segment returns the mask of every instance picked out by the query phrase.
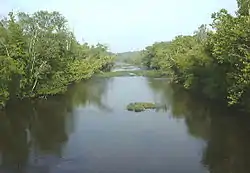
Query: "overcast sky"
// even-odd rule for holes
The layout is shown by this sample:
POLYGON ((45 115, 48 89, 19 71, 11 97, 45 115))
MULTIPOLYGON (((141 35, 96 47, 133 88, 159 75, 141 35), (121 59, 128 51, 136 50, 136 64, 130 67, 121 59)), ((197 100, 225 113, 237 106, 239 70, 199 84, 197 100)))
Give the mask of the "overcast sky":
POLYGON ((236 0, 0 0, 0 14, 6 14, 12 10, 17 10, 29 12, 33 12, 39 10, 55 10, 60 12, 68 19, 70 27, 73 29, 76 36, 79 41, 83 39, 91 44, 95 44, 99 42, 108 44, 112 52, 118 52, 138 50, 142 49, 146 46, 151 44, 156 41, 166 41, 171 39, 180 34, 190 34, 202 24, 211 23, 210 15, 223 7, 233 14, 236 9, 236 0))

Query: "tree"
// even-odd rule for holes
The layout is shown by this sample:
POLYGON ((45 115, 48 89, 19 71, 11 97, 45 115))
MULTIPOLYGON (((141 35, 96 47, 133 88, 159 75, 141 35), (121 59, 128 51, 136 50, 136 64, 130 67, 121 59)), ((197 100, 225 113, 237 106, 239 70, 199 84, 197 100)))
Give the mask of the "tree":
POLYGON ((248 0, 237 0, 238 8, 237 14, 243 16, 249 16, 250 14, 250 1, 248 0))
POLYGON ((250 110, 250 56, 249 52, 250 48, 249 7, 250 1, 246 0, 238 0, 237 2, 239 7, 237 17, 230 14, 224 9, 212 14, 213 23, 210 25, 213 30, 209 31, 206 25, 202 25, 197 29, 192 36, 176 36, 171 42, 155 43, 144 50, 144 57, 142 62, 146 67, 158 69, 171 75, 174 82, 181 84, 186 88, 195 91, 199 91, 208 98, 221 100, 226 102, 230 105, 243 106, 246 110, 250 110))
POLYGON ((8 98, 12 99, 17 98, 32 97, 36 97, 40 95, 45 95, 56 94, 65 91, 69 83, 91 77, 95 73, 101 70, 110 70, 113 65, 113 56, 109 55, 107 46, 100 44, 91 47, 87 44, 80 45, 74 36, 67 26, 67 20, 58 12, 39 11, 32 14, 21 12, 14 14, 12 11, 7 18, 0 21, 0 60, 3 64, 0 64, 1 70, 0 79, 2 82, 0 91, 1 103, 4 103, 8 98))

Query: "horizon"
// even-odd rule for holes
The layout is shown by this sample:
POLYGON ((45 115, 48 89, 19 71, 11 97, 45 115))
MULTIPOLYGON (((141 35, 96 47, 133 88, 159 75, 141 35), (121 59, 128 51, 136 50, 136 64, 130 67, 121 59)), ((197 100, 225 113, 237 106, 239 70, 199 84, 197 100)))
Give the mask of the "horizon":
POLYGON ((40 10, 57 11, 61 13, 68 21, 70 28, 74 33, 79 43, 83 40, 91 45, 99 43, 107 45, 110 49, 110 52, 117 53, 136 51, 142 50, 147 46, 151 45, 156 42, 163 41, 169 41, 178 35, 191 35, 201 24, 209 24, 212 22, 211 18, 211 14, 218 11, 223 8, 224 8, 233 14, 237 7, 236 0, 222 0, 219 2, 216 0, 205 0, 202 2, 198 0, 181 0, 181 2, 174 1, 154 0, 143 1, 139 0, 133 2, 132 0, 122 1, 109 0, 105 1, 97 0, 90 1, 84 0, 83 1, 77 0, 71 5, 71 1, 47 0, 42 1, 22 0, 9 0, 7 3, 6 0, 1 0, 3 5, 0 7, 1 15, 5 15, 12 11, 21 11, 31 13, 40 10))

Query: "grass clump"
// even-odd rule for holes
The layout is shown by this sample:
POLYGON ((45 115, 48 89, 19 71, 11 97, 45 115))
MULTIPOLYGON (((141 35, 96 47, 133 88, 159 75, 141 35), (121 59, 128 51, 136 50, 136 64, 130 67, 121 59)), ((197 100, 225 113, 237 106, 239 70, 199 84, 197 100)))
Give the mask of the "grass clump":
POLYGON ((136 103, 131 103, 127 105, 127 109, 128 111, 141 112, 146 110, 147 109, 156 109, 156 105, 154 103, 142 102, 134 102, 136 103))

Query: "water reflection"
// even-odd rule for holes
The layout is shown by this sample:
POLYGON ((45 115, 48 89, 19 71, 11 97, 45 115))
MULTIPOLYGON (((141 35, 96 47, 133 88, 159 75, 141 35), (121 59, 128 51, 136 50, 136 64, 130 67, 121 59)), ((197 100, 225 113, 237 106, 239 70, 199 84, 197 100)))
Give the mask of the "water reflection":
POLYGON ((40 104, 33 108, 33 118, 31 126, 31 132, 32 136, 34 136, 36 144, 37 144, 36 147, 45 152, 56 154, 61 157, 62 150, 62 146, 63 142, 67 141, 68 137, 68 135, 66 129, 66 117, 71 115, 72 114, 68 113, 64 103, 62 102, 53 100, 49 100, 49 101, 41 103, 37 103, 40 104))
POLYGON ((164 78, 147 78, 149 87, 151 88, 153 94, 151 94, 155 97, 154 101, 158 103, 157 104, 161 105, 160 110, 167 111, 172 103, 172 99, 173 91, 172 87, 169 84, 169 80, 164 78))
POLYGON ((109 107, 107 105, 104 101, 105 96, 106 98, 107 91, 112 84, 112 79, 108 79, 94 78, 94 79, 86 81, 79 83, 76 85, 72 85, 68 90, 65 96, 67 99, 68 103, 71 107, 72 108, 80 106, 82 107, 92 105, 90 106, 95 106, 102 110, 103 111, 111 111, 113 110, 109 107))
POLYGON ((207 143, 207 147, 203 155, 203 161, 204 165, 207 165, 211 173, 227 172, 236 173, 245 173, 250 172, 250 148, 249 150, 250 140, 249 135, 250 129, 249 124, 250 122, 248 117, 237 117, 235 116, 224 117, 222 116, 214 116, 211 121, 210 126, 210 135, 207 143))
POLYGON ((210 104, 200 98, 196 98, 191 96, 191 94, 181 88, 177 86, 173 86, 174 91, 172 97, 172 106, 171 104, 172 115, 176 118, 184 118, 186 124, 188 128, 188 131, 192 136, 206 140, 208 139, 210 130, 210 123, 214 113, 218 114, 217 110, 212 108, 210 104))
POLYGON ((65 117, 69 116, 65 108, 66 108, 63 102, 49 100, 45 103, 38 102, 34 104, 29 101, 24 101, 17 103, 14 102, 9 104, 5 112, 2 112, 0 116, 0 141, 1 163, 1 169, 6 170, 4 171, 10 170, 18 172, 26 172, 26 166, 28 165, 36 167, 36 162, 37 156, 41 153, 48 153, 56 155, 58 157, 60 157, 62 153, 62 147, 63 143, 67 141, 68 137, 65 127, 65 117))
MULTIPOLYGON (((121 166, 115 168, 125 167, 131 171, 139 165, 145 170, 150 169, 152 173, 156 168, 160 170, 175 169, 174 168, 183 165, 187 162, 193 165, 203 165, 210 173, 250 173, 250 119, 248 116, 233 114, 218 105, 214 105, 200 98, 196 98, 177 86, 170 85, 167 79, 147 79, 147 83, 145 78, 134 78, 93 79, 70 87, 67 94, 34 102, 24 101, 10 103, 5 111, 0 113, 0 172, 39 172, 45 173, 51 171, 51 166, 55 166, 64 159, 66 147, 68 152, 81 153, 80 156, 76 158, 73 167, 78 167, 89 169, 89 172, 96 172, 102 168, 107 168, 114 163, 121 166), (141 114, 134 114, 123 109, 128 102, 135 99, 141 100, 141 99, 153 100, 162 105, 166 105, 167 109, 163 110, 168 112, 160 112, 159 114, 154 112, 146 112, 141 114), (94 112, 81 110, 81 128, 78 128, 79 131, 75 132, 75 127, 78 121, 75 111, 79 108, 87 108, 92 106, 101 112, 93 111, 94 112), (189 153, 198 152, 198 147, 203 148, 202 155, 197 160, 200 160, 198 164, 196 160, 191 158, 188 161, 180 157, 187 157, 193 155, 189 153), (148 164, 152 163, 151 157, 158 161, 154 163, 160 165, 145 165, 143 159, 147 161, 148 164), (77 149, 69 150, 69 141, 73 140, 70 147, 75 146, 77 149), (98 116, 105 111, 109 116, 98 116), (198 145, 194 150, 191 150, 194 143, 198 145), (123 159, 120 154, 126 155, 128 157, 123 159), (175 122, 175 119, 182 120, 181 123, 175 122), (129 86, 124 87, 124 84, 131 82, 129 86), (79 145, 72 145, 72 143, 80 142, 79 145), (107 159, 98 159, 99 155, 107 159), (129 162, 128 158, 136 160, 129 162), (190 151, 181 145, 187 146, 190 151), (183 140, 185 144, 177 140, 183 140), (201 143, 195 143, 197 139, 201 143), (84 138, 83 143, 80 138, 84 138), (178 153, 179 150, 184 153, 178 153), (171 120, 167 116, 173 118, 171 120), (188 139, 196 139, 193 141, 188 139), (140 91, 137 91, 139 86, 140 91)), ((122 169, 117 169, 116 172, 122 172, 122 169)), ((199 173, 195 171, 191 173, 199 173)))
POLYGON ((248 116, 240 114, 241 113, 235 114, 231 112, 224 110, 219 105, 207 106, 209 105, 206 101, 196 100, 187 93, 183 92, 175 92, 175 96, 172 98, 176 99, 175 101, 174 110, 181 110, 177 116, 181 115, 179 114, 185 115, 185 121, 187 125, 189 133, 196 137, 207 141, 207 147, 204 149, 202 163, 209 169, 210 173, 245 173, 250 172, 250 151, 249 147, 250 143, 250 125, 249 127, 250 120, 248 116))
MULTIPOLYGON (((239 113, 237 114, 231 112, 218 105, 214 105, 200 98, 192 97, 190 94, 179 87, 175 86, 173 88, 172 86, 171 107, 172 116, 179 119, 180 118, 185 120, 189 134, 195 137, 206 141, 206 146, 204 149, 201 163, 206 167, 207 167, 210 173, 245 173, 250 172, 250 147, 250 120, 249 116, 243 115, 239 113)), ((170 98, 168 90, 162 85, 158 87, 157 86, 156 82, 151 82, 149 86, 155 91, 165 95, 165 99, 170 98)))
POLYGON ((111 110, 102 101, 108 86, 106 80, 93 80, 78 84, 70 87, 68 91, 65 95, 48 98, 48 100, 38 100, 36 101, 24 100, 20 102, 13 101, 9 102, 5 111, 0 112, 0 171, 21 172, 48 172, 50 163, 46 163, 47 157, 53 157, 53 162, 62 158, 64 146, 68 140, 69 136, 74 130, 74 124, 75 122, 73 114, 74 108, 81 106, 94 105, 103 110, 111 110))
POLYGON ((19 113, 17 117, 15 116, 16 114, 14 109, 7 109, 5 113, 3 113, 0 117, 0 139, 1 161, 1 165, 4 167, 9 168, 13 168, 22 170, 24 165, 26 164, 28 160, 29 142, 27 139, 27 133, 26 133, 28 126, 28 117, 20 117, 20 114, 22 114, 22 108, 19 113))

